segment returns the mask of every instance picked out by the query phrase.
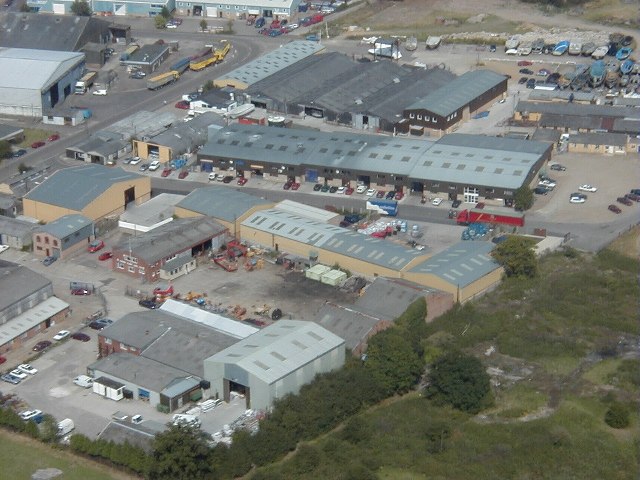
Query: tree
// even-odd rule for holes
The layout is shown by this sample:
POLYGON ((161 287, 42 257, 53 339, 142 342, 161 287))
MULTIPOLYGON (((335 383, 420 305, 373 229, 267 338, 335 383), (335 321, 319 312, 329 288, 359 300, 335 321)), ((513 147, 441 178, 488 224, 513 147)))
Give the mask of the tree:
POLYGON ((57 440, 58 428, 58 424, 55 418, 51 415, 45 413, 43 420, 40 425, 40 438, 43 442, 47 443, 51 443, 57 440))
POLYGON ((154 23, 156 28, 158 29, 162 29, 166 28, 167 23, 167 19, 161 15, 156 15, 154 19, 154 23))
POLYGON ((477 413, 490 403, 490 380, 481 362, 475 357, 458 352, 449 352, 435 361, 429 374, 429 385, 425 390, 425 396, 439 404, 449 404, 457 409, 471 413, 477 413))
POLYGON ((529 277, 536 277, 538 270, 538 261, 532 247, 534 242, 530 239, 514 235, 512 235, 496 247, 492 253, 494 258, 505 270, 506 276, 529 277))
POLYGON ((229 19, 226 24, 226 32, 224 32, 230 34, 234 33, 234 29, 233 28, 234 24, 234 20, 233 19, 229 19))
POLYGON ((91 8, 89 4, 86 0, 75 0, 71 6, 71 12, 78 16, 91 16, 92 12, 91 8))
POLYGON ((18 166, 18 170, 20 174, 27 172, 33 169, 34 168, 23 163, 20 163, 18 166))
POLYGON ((207 92, 212 90, 215 89, 215 86, 212 80, 208 80, 203 86, 203 92, 207 92))
POLYGON ((207 30, 208 26, 208 24, 206 20, 204 19, 202 19, 199 24, 202 32, 204 32, 207 30))
POLYGON ((525 185, 524 185, 516 190, 514 197, 514 202, 516 210, 520 210, 522 211, 530 209, 534 203, 534 197, 532 189, 525 185))
POLYGON ((6 158, 10 157, 12 153, 10 144, 6 141, 2 140, 1 142, 0 140, 0 159, 6 158))
POLYGON ((618 402, 614 402, 609 408, 605 414, 605 423, 613 428, 619 429, 623 429, 629 426, 630 421, 629 417, 629 413, 627 409, 622 405, 618 402))
POLYGON ((204 479, 211 471, 208 461, 209 450, 205 434, 198 429, 191 428, 186 426, 179 425, 170 427, 168 430, 157 435, 153 443, 153 450, 147 471, 147 478, 155 480, 168 480, 187 479, 191 480, 204 479))
POLYGON ((422 372, 424 366, 418 354, 414 351, 410 342, 401 335, 400 329, 392 327, 375 335, 369 342, 365 366, 373 378, 381 387, 387 395, 406 392, 415 384, 422 372))
POLYGON ((166 6, 163 6, 161 10, 159 15, 165 19, 166 20, 167 20, 171 17, 171 13, 166 6))

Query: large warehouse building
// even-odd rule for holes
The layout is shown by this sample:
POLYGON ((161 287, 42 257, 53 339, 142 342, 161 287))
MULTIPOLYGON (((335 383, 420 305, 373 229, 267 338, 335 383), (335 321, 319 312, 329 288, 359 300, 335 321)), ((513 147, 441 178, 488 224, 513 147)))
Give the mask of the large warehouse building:
POLYGON ((232 391, 245 395, 247 408, 258 409, 267 409, 272 405, 273 401, 290 393, 297 393, 303 385, 312 381, 317 374, 327 372, 341 367, 345 360, 345 341, 317 324, 310 322, 287 320, 281 320, 271 325, 204 360, 204 378, 211 383, 212 392, 218 392, 225 401, 229 401, 232 391))
POLYGON ((360 183, 379 189, 418 192, 429 192, 452 200, 459 199, 473 204, 481 199, 503 199, 506 205, 511 205, 514 193, 520 186, 532 183, 538 171, 551 156, 552 146, 548 143, 478 135, 448 134, 434 143, 422 140, 351 133, 341 133, 236 124, 222 129, 212 135, 208 143, 199 151, 198 158, 202 169, 209 170, 214 167, 223 170, 230 170, 245 176, 255 175, 283 183, 287 181, 322 183, 339 186, 360 183))
POLYGON ((10 48, 0 51, 0 114, 42 118, 43 112, 48 110, 63 102, 65 98, 73 94, 74 83, 83 75, 85 68, 85 57, 84 53, 40 50, 10 48))
POLYGON ((95 221, 122 213, 129 204, 139 204, 149 199, 151 194, 151 183, 149 177, 128 172, 116 167, 111 168, 95 164, 91 164, 59 170, 41 184, 29 192, 23 199, 24 215, 45 222, 49 222, 70 214, 81 214, 95 221))

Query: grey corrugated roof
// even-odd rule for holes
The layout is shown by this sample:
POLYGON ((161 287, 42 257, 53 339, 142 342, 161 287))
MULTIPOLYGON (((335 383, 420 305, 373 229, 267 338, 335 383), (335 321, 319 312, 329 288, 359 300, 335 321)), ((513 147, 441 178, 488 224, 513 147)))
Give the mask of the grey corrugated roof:
POLYGON ((195 189, 177 204, 177 206, 209 217, 218 218, 229 222, 233 222, 243 215, 249 210, 257 206, 266 206, 272 203, 255 196, 231 188, 220 186, 212 186, 195 189))
MULTIPOLYGON (((173 113, 165 112, 138 111, 134 114, 128 116, 104 129, 107 132, 112 135, 116 134, 125 139, 130 139, 132 136, 136 138, 151 137, 164 131, 177 121, 177 117, 173 113)), ((100 131, 95 134, 100 134, 100 131)))
POLYGON ((203 376, 203 360, 213 353, 219 352, 235 343, 237 339, 218 330, 176 315, 156 310, 154 311, 135 312, 126 315, 108 327, 101 331, 100 335, 139 349, 141 356, 197 376, 203 376))
POLYGON ((596 116, 581 116, 567 115, 547 113, 543 113, 538 123, 540 127, 547 128, 555 128, 553 127, 576 129, 574 130, 583 129, 599 129, 602 125, 602 117, 596 116))
POLYGON ((79 211, 95 200, 113 185, 121 182, 125 182, 142 178, 138 174, 126 171, 118 167, 108 167, 96 164, 90 164, 58 170, 41 184, 28 193, 25 198, 36 201, 58 206, 72 210, 79 211))
POLYGON ((550 102, 541 102, 519 101, 516 107, 516 112, 541 113, 546 113, 563 115, 612 117, 623 118, 640 118, 640 109, 633 107, 584 104, 574 103, 550 102))
POLYGON ((53 293, 51 281, 39 274, 23 266, 8 261, 0 260, 0 292, 3 292, 0 296, 0 312, 4 312, 9 306, 16 304, 22 300, 27 298, 39 290, 49 286, 50 295, 54 294, 53 293))
POLYGON ((365 235, 340 227, 321 222, 289 212, 276 209, 270 209, 257 212, 246 219, 241 225, 329 251, 344 255, 397 271, 401 270, 406 267, 408 263, 426 253, 405 247, 399 244, 365 235))
POLYGON ((303 40, 295 40, 248 63, 216 79, 216 82, 220 82, 236 80, 246 84, 251 85, 263 79, 304 58, 319 52, 326 48, 319 42, 315 42, 303 40))
MULTIPOLYGON (((27 310, 15 315, 8 321, 0 325, 0 345, 6 345, 14 339, 21 337, 38 326, 42 326, 43 322, 48 319, 59 318, 55 316, 69 308, 69 304, 52 295, 44 299, 40 298, 37 303, 27 310)), ((20 294, 24 294, 25 290, 20 294)), ((20 310, 16 309, 16 312, 20 310)))
POLYGON ((28 89, 44 91, 74 67, 84 62, 85 57, 84 53, 40 50, 13 48, 0 49, 0 88, 23 89, 28 89))
POLYGON ((363 295, 359 296, 352 308, 377 318, 386 320, 393 321, 403 314, 410 304, 416 300, 424 297, 435 290, 406 280, 382 277, 377 277, 365 290, 363 295))
POLYGON ((237 366, 268 384, 271 384, 319 358, 331 351, 345 344, 344 340, 322 327, 312 322, 285 320, 281 319, 276 323, 270 325, 230 347, 210 357, 205 361, 237 366))
POLYGON ((134 205, 128 206, 126 211, 121 214, 119 218, 120 222, 125 222, 144 227, 150 227, 172 217, 176 205, 186 196, 182 195, 163 193, 153 197, 147 201, 139 205, 134 205))
POLYGON ((203 217, 184 219, 177 219, 167 224, 162 225, 150 231, 121 241, 114 249, 123 252, 130 252, 137 257, 144 259, 149 265, 200 244, 225 232, 226 228, 211 218, 203 217))
POLYGON ((197 116, 189 122, 183 122, 175 124, 165 131, 154 136, 149 139, 148 143, 172 148, 174 157, 184 153, 192 152, 195 148, 206 143, 208 136, 208 127, 213 124, 222 126, 226 123, 221 116, 211 112, 206 112, 197 116))
POLYGON ((574 102, 589 102, 593 101, 597 98, 597 94, 594 92, 577 91, 567 90, 555 90, 551 91, 538 89, 530 92, 528 97, 529 101, 538 101, 536 100, 544 101, 561 100, 568 101, 573 94, 574 102))
POLYGON ((479 135, 457 134, 449 134, 437 141, 416 165, 411 174, 411 178, 474 185, 483 185, 504 188, 516 189, 520 187, 534 166, 549 147, 548 143, 479 135))
POLYGON ((200 157, 210 155, 215 157, 237 159, 244 161, 264 161, 289 165, 298 165, 321 166, 330 168, 378 172, 403 176, 411 173, 414 164, 421 158, 431 145, 429 141, 404 138, 377 136, 353 133, 331 132, 297 129, 287 129, 249 125, 235 124, 218 131, 199 152, 200 157))
POLYGON ((611 131, 616 132, 625 133, 631 135, 637 136, 640 131, 640 118, 635 120, 629 119, 618 118, 614 120, 611 131))
POLYGON ((86 41, 99 41, 102 34, 108 33, 109 23, 102 19, 91 17, 84 17, 72 15, 54 15, 38 13, 14 12, 6 12, 0 16, 0 45, 4 47, 29 48, 42 50, 73 51, 79 50, 86 41))
POLYGON ((12 137, 19 134, 24 132, 24 129, 22 128, 11 125, 4 124, 0 124, 0 140, 5 139, 8 137, 12 137))
POLYGON ((61 239, 88 226, 93 224, 92 220, 80 214, 69 214, 71 215, 66 215, 44 225, 40 226, 39 231, 47 233, 57 238, 61 239))
POLYGON ((159 392, 169 385, 175 380, 184 378, 189 376, 190 374, 174 367, 145 357, 123 352, 115 352, 103 358, 88 366, 89 369, 98 371, 116 379, 135 384, 154 392, 159 392))
POLYGON ((125 63, 150 63, 154 61, 170 48, 165 44, 150 44, 148 45, 144 45, 130 56, 125 63))
POLYGON ((411 269, 412 272, 431 274, 440 278, 449 284, 463 288, 476 281, 493 271, 500 268, 490 254, 494 246, 490 241, 462 241, 433 256, 411 269))
POLYGON ((408 107, 409 110, 423 109, 444 117, 460 109, 468 104, 480 95, 506 81, 505 76, 489 70, 474 70, 466 73, 433 92, 421 100, 408 107))
POLYGON ((568 142, 571 144, 578 144, 610 146, 622 146, 626 147, 628 138, 626 134, 610 133, 571 133, 568 142))
POLYGON ((532 140, 545 142, 556 143, 560 140, 561 131, 553 129, 537 128, 532 137, 532 140))
POLYGON ((379 318, 368 315, 354 309, 330 303, 325 303, 315 317, 313 321, 339 337, 344 339, 346 348, 351 350, 358 346, 372 331, 380 320, 379 318))
POLYGON ((25 221, 0 215, 0 234, 9 236, 20 237, 25 237, 39 228, 40 224, 25 221))

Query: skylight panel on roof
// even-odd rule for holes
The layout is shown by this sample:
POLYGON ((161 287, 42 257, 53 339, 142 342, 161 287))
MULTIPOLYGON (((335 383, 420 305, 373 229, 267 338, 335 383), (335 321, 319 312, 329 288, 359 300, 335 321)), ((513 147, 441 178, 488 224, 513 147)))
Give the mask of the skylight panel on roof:
POLYGON ((484 171, 484 168, 486 167, 480 166, 476 167, 475 170, 476 172, 480 172, 484 171))
POLYGON ((459 156, 460 154, 460 152, 451 152, 450 155, 453 156, 459 156))
POLYGON ((504 169, 500 168, 496 168, 494 172, 494 173, 499 174, 503 173, 504 169))
POLYGON ((473 153, 468 153, 464 156, 471 158, 475 156, 473 153))
POLYGON ((522 175, 523 171, 521 170, 515 170, 513 173, 514 176, 518 176, 522 175))
POLYGON ((293 339, 292 344, 303 350, 308 348, 307 346, 298 340, 294 340, 293 339))
POLYGON ((338 155, 342 154, 342 150, 341 149, 337 149, 333 151, 333 155, 338 155))
POLYGON ((466 164, 460 164, 458 165, 457 165, 456 169, 459 170, 464 170, 466 168, 466 164))
POLYGON ((322 339, 324 338, 314 332, 310 331, 308 331, 307 334, 311 337, 318 341, 324 340, 322 339))
POLYGON ((448 169, 451 165, 451 163, 447 162, 446 162, 442 164, 442 168, 448 169))
POLYGON ((267 144, 266 146, 265 144, 265 149, 269 150, 273 149, 274 145, 272 144, 267 144))
POLYGON ((269 370, 270 368, 270 367, 263 363, 257 360, 253 362, 254 364, 264 370, 269 370))
POLYGON ((286 359, 287 358, 283 356, 277 352, 273 351, 271 351, 270 354, 274 357, 281 361, 285 361, 286 359))
POLYGON ((348 151, 347 156, 355 156, 357 152, 352 150, 350 151, 348 151))
POLYGON ((491 155, 486 155, 485 154, 484 159, 492 159, 495 158, 491 155))
POLYGON ((328 149, 323 147, 324 148, 319 149, 319 152, 322 153, 327 153, 328 151, 328 149))
POLYGON ((415 145, 411 147, 413 150, 418 150, 420 147, 416 145, 415 145))
POLYGON ((378 154, 376 153, 370 153, 369 158, 370 158, 374 159, 378 157, 378 154))
POLYGON ((425 161, 423 164, 423 166, 427 166, 428 167, 432 165, 433 163, 432 161, 428 160, 429 161, 425 161))
POLYGON ((384 155, 383 159, 386 160, 390 160, 392 157, 392 155, 388 154, 386 155, 384 155))
POLYGON ((218 139, 217 143, 220 144, 224 144, 225 142, 225 140, 223 139, 218 139))
POLYGON ((504 157, 503 160, 504 161, 508 162, 512 160, 512 158, 510 157, 504 157))
POLYGON ((231 145, 236 146, 240 143, 239 142, 238 140, 234 140, 230 142, 231 145))
POLYGON ((251 142, 245 142, 244 145, 244 147, 250 147, 254 144, 251 142))
POLYGON ((443 152, 440 150, 434 150, 433 153, 436 154, 440 154, 443 152))

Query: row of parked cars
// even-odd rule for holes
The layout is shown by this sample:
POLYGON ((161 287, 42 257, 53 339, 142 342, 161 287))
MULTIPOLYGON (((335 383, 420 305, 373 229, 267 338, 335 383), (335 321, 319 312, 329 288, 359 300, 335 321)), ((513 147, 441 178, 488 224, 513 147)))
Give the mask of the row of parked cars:
MULTIPOLYGON (((316 183, 312 190, 316 192, 352 195, 353 193, 362 194, 366 194, 366 196, 371 197, 391 199, 400 200, 404 197, 404 193, 400 191, 393 191, 377 190, 364 185, 358 185, 355 189, 349 185, 345 186, 333 186, 326 184, 316 183)), ((288 182, 291 183, 290 188, 297 190, 300 186, 300 184, 288 182)))
MULTIPOLYGON (((618 197, 617 200, 618 203, 628 206, 633 206, 634 203, 640 202, 640 189, 632 189, 631 191, 623 196, 618 197)), ((622 209, 615 204, 610 204, 607 209, 614 213, 618 214, 622 213, 622 209)))

